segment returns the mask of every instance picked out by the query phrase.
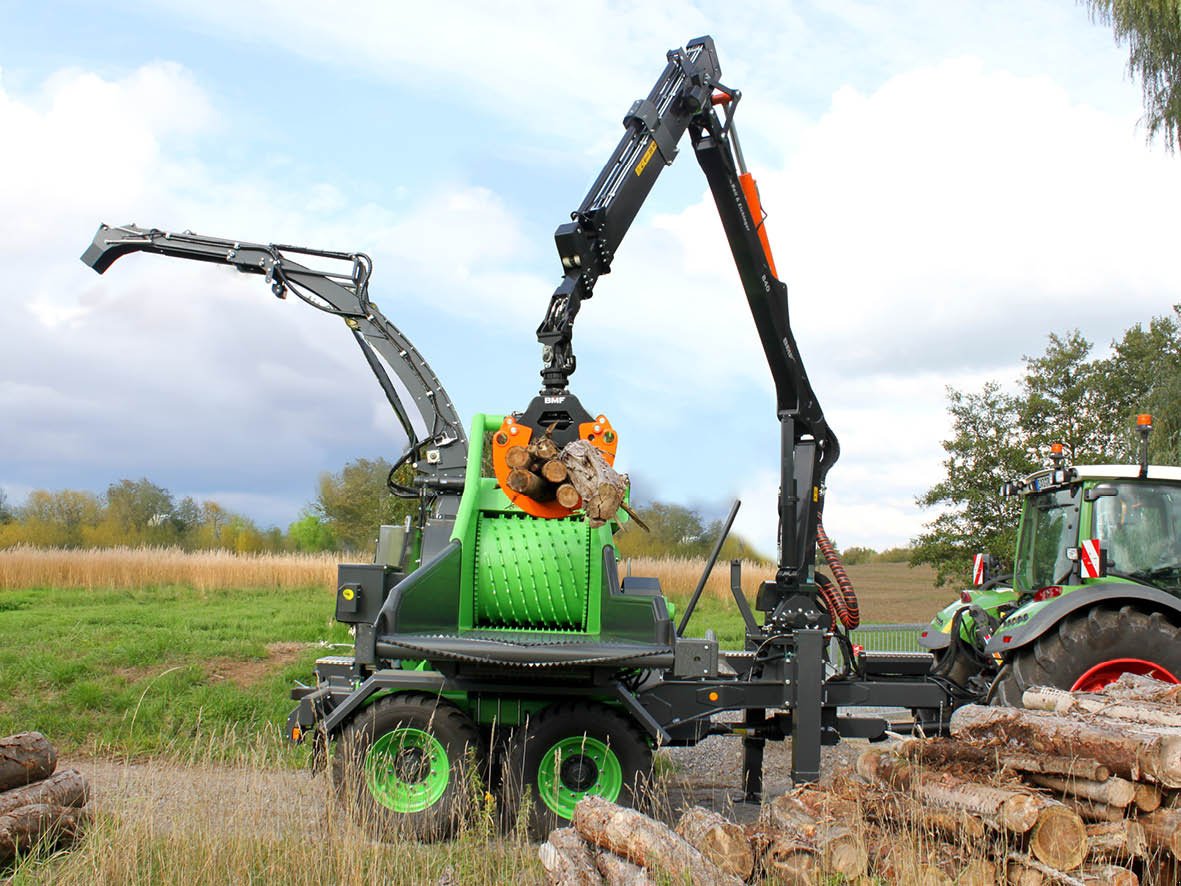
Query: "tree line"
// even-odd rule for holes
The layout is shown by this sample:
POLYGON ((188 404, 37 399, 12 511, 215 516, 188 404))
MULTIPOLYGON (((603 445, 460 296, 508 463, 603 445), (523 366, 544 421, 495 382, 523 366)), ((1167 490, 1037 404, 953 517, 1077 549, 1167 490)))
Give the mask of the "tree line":
POLYGON ((1139 435, 1135 431, 1135 415, 1151 413, 1154 425, 1149 454, 1152 464, 1181 465, 1181 306, 1175 306, 1172 313, 1128 328, 1104 356, 1094 356, 1092 343, 1076 331, 1050 335, 1044 354, 1025 357, 1022 376, 1012 388, 990 381, 976 392, 948 388, 948 408, 952 422, 951 436, 944 441, 944 477, 916 500, 923 507, 942 509, 913 542, 912 562, 933 564, 941 581, 963 580, 975 552, 993 553, 1011 567, 1021 502, 998 494, 1001 484, 1045 467, 1051 443, 1062 442, 1074 464, 1135 463, 1138 458, 1139 435))

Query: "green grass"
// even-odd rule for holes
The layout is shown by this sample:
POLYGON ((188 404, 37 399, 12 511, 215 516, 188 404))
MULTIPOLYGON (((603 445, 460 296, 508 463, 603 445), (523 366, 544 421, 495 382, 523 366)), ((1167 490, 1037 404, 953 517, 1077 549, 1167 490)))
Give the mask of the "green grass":
POLYGON ((49 735, 64 753, 179 754, 206 744, 210 732, 227 732, 250 736, 271 725, 277 734, 293 704, 287 696, 294 679, 309 679, 314 659, 326 652, 315 643, 349 641, 346 629, 332 620, 332 595, 322 588, 293 591, 262 589, 196 591, 188 587, 170 586, 128 590, 75 590, 43 589, 0 592, 0 735, 35 729, 49 735), (287 643, 277 652, 267 646, 287 643))

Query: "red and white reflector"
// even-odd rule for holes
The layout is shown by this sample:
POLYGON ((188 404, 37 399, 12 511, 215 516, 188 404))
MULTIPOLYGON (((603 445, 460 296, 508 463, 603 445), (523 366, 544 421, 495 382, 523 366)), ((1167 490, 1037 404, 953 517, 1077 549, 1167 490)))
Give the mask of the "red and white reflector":
POLYGON ((972 578, 972 582, 974 586, 978 587, 984 584, 985 580, 985 555, 981 553, 977 553, 974 558, 972 578))
POLYGON ((1084 579, 1099 578, 1101 574, 1101 544, 1099 539, 1092 538, 1083 541, 1079 551, 1081 575, 1084 579))

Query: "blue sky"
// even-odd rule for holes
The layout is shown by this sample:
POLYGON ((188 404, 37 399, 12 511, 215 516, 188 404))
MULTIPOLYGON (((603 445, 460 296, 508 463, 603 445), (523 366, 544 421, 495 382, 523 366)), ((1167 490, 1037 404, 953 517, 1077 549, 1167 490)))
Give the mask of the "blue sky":
MULTIPOLYGON (((668 49, 704 32, 715 36, 726 83, 744 90, 739 122, 748 163, 759 178, 778 267, 790 290, 793 325, 815 387, 844 450, 831 476, 826 524, 840 544, 904 544, 928 517, 912 501, 940 475, 946 385, 974 388, 987 379, 1011 380, 1049 332, 1078 327, 1100 345, 1181 300, 1175 265, 1179 160, 1144 142, 1138 86, 1125 76, 1125 51, 1069 0, 1000 2, 656 4, 206 2, 202 3, 0 3, 0 327, 0 485, 18 502, 32 487, 104 489, 114 479, 146 476, 178 493, 215 498, 266 523, 286 524, 313 495, 317 474, 355 457, 400 454, 398 426, 344 328, 295 301, 276 302, 258 279, 183 261, 133 255, 99 278, 77 260, 100 220, 372 254, 374 299, 427 357, 464 415, 523 409, 538 388, 539 351, 534 334, 560 273, 551 233, 577 205, 620 135, 622 113, 651 87, 668 49)), ((571 386, 590 410, 610 415, 638 498, 689 502, 715 513, 737 494, 745 500, 738 529, 773 549, 777 443, 770 382, 705 184, 691 156, 667 169, 574 331, 579 367, 571 386)))

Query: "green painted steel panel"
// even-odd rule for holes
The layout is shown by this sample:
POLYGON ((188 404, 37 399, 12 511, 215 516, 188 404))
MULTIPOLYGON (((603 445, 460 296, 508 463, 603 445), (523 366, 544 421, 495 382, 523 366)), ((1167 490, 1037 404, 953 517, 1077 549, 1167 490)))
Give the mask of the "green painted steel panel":
POLYGON ((590 570, 589 555, 589 529, 584 519, 536 519, 520 514, 482 514, 477 532, 474 569, 474 626, 478 628, 506 628, 585 631, 587 626, 590 570))

